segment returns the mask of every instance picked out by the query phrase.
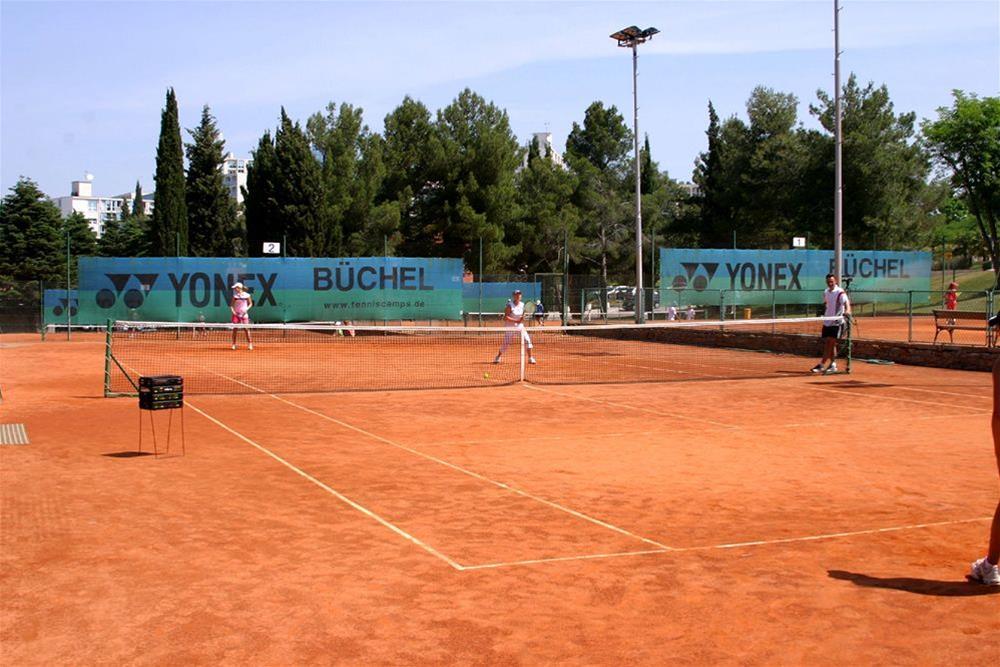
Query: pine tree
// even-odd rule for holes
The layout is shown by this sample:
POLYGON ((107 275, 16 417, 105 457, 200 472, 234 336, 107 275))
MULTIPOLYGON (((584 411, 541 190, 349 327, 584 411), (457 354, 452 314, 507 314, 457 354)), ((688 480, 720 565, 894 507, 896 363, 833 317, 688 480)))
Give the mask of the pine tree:
POLYGON ((221 138, 214 119, 207 105, 203 107, 200 125, 189 132, 194 142, 186 146, 188 165, 186 185, 186 195, 189 229, 189 254, 193 256, 216 257, 231 256, 233 251, 230 239, 236 227, 236 207, 224 183, 221 169, 224 159, 224 142, 221 138))
POLYGON ((431 166, 435 163, 437 154, 440 150, 440 143, 437 139, 429 110, 422 103, 407 96, 398 107, 386 116, 384 124, 384 145, 382 153, 385 172, 378 202, 396 202, 400 217, 402 253, 409 254, 419 253, 425 242, 423 226, 426 216, 422 213, 436 187, 430 175, 431 166))
POLYGON ((161 115, 161 126, 156 158, 155 187, 155 206, 152 219, 150 243, 152 254, 160 256, 186 255, 188 248, 188 224, 185 191, 184 158, 176 98, 173 88, 167 90, 165 107, 161 115))
POLYGON ((282 107, 281 114, 281 123, 275 135, 275 147, 276 177, 274 185, 274 196, 277 207, 278 226, 287 234, 287 255, 302 257, 321 257, 326 254, 329 238, 327 226, 324 222, 324 195, 321 168, 311 150, 305 134, 298 123, 293 123, 282 107))
POLYGON ((478 243, 482 239, 485 268, 492 271, 503 269, 520 249, 504 240, 517 224, 516 195, 513 175, 522 162, 523 150, 512 133, 507 112, 466 88, 449 106, 438 112, 432 148, 431 166, 419 211, 421 233, 419 241, 413 244, 417 251, 428 256, 463 257, 467 266, 478 265, 478 243))
POLYGON ((0 277, 17 280, 43 280, 47 282, 65 281, 65 241, 59 209, 40 191, 36 183, 26 178, 21 178, 0 203, 0 277))

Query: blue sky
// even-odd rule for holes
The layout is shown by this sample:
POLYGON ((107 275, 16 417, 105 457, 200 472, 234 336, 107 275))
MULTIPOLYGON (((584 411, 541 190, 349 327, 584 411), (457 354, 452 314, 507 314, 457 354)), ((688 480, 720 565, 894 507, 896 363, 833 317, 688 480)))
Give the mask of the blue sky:
MULTIPOLYGON (((35 2, 0 1, 0 185, 5 195, 21 175, 31 177, 50 197, 69 194, 70 182, 92 172, 97 194, 112 195, 132 190, 137 179, 151 192, 159 121, 167 86, 177 90, 182 128, 194 128, 208 103, 232 152, 247 157, 265 130, 275 127, 282 105, 300 122, 333 101, 362 107, 367 125, 381 133, 385 116, 408 94, 436 112, 467 86, 509 112, 512 129, 523 143, 535 131, 550 131, 559 151, 574 121, 581 122, 586 107, 596 99, 617 107, 631 125, 631 57, 607 36, 626 25, 655 26, 662 32, 639 49, 640 134, 649 134, 653 158, 676 179, 689 180, 695 158, 704 148, 709 98, 721 116, 745 115, 744 104, 754 86, 763 85, 798 96, 800 122, 815 127, 807 109, 818 88, 833 91, 833 0, 602 2, 35 2)), ((996 0, 841 0, 842 73, 888 86, 897 112, 915 111, 919 118, 935 117, 935 108, 949 105, 954 87, 985 96, 1000 95, 1000 3, 996 0)))

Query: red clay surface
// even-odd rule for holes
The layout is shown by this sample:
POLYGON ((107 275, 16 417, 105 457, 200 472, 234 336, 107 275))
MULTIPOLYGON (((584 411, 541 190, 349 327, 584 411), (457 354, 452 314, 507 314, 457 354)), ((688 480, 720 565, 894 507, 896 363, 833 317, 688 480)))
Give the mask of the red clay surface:
MULTIPOLYGON (((802 663, 989 664, 1000 654, 999 591, 965 582, 969 562, 982 555, 999 488, 989 429, 991 390, 988 374, 855 363, 854 374, 629 385, 506 386, 458 390, 191 397, 185 412, 186 456, 180 456, 176 414, 170 456, 129 456, 137 447, 139 412, 134 398, 102 399, 103 347, 97 340, 65 342, 7 335, 0 339, 0 423, 25 423, 32 444, 0 447, 0 638, 3 664, 599 664, 802 663)), ((162 449, 168 415, 156 414, 157 434, 162 449)))

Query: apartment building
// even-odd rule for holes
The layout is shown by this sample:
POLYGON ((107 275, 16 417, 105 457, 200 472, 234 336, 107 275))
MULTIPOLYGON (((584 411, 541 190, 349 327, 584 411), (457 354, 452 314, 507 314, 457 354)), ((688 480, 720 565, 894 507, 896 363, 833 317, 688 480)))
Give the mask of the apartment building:
MULTIPOLYGON (((57 197, 52 200, 59 208, 62 216, 66 217, 75 212, 81 213, 87 220, 97 237, 102 237, 107 221, 119 220, 124 206, 129 212, 133 209, 134 193, 111 196, 94 195, 93 190, 94 175, 86 173, 84 179, 71 182, 71 194, 67 196, 57 197)), ((143 195, 143 210, 146 215, 151 215, 154 207, 154 194, 143 195)))

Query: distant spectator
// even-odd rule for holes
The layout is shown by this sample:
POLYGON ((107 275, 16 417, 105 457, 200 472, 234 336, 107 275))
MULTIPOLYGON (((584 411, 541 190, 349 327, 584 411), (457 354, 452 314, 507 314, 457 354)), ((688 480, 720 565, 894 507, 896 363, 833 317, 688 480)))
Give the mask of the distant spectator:
POLYGON ((958 283, 953 281, 954 282, 949 283, 948 288, 944 295, 944 301, 945 309, 950 310, 957 310, 958 288, 958 283))
POLYGON ((686 311, 685 315, 687 320, 694 320, 696 315, 695 309, 693 305, 689 305, 686 311))
POLYGON ((673 321, 677 319, 678 314, 678 310, 676 304, 672 304, 667 308, 666 315, 666 319, 669 321, 673 321))
MULTIPOLYGON (((948 290, 944 293, 944 305, 946 310, 957 310, 958 286, 957 282, 952 281, 948 286, 948 290)), ((952 344, 954 341, 954 328, 949 328, 948 331, 952 344)), ((950 319, 946 322, 950 325, 954 325, 956 320, 950 319)))
POLYGON ((536 301, 534 309, 534 318, 536 325, 541 325, 544 323, 545 313, 545 309, 540 299, 536 301))

